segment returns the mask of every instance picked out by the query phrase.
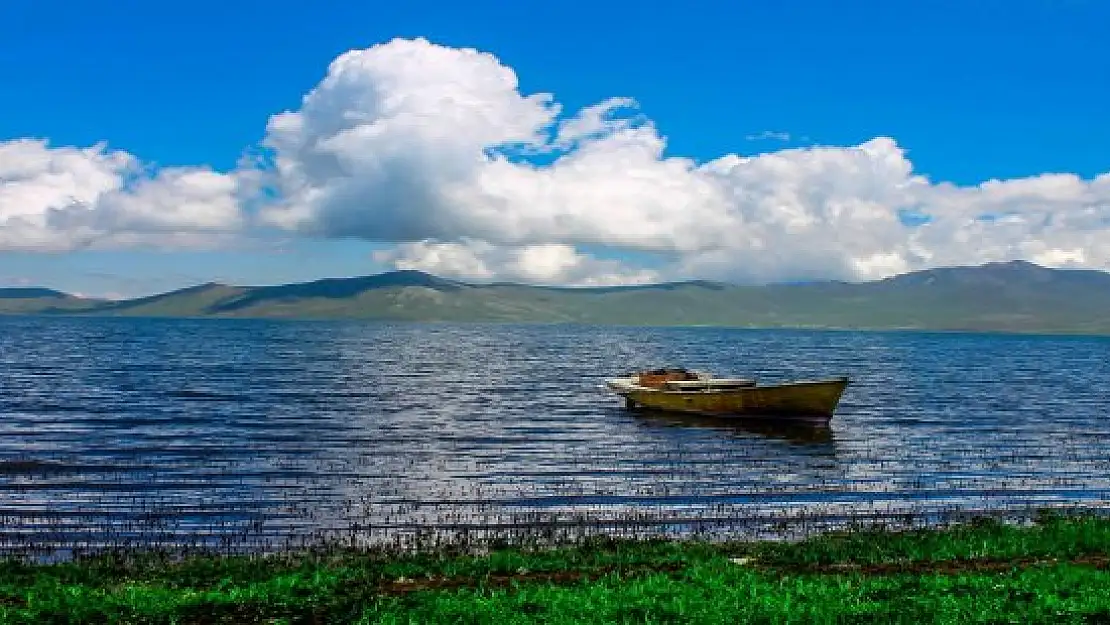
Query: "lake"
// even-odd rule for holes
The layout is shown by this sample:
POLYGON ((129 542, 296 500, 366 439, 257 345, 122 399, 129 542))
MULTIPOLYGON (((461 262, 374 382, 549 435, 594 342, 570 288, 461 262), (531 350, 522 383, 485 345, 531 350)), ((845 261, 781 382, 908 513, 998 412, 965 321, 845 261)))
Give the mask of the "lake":
POLYGON ((720 537, 817 530, 855 520, 929 523, 967 513, 1065 505, 1107 508, 1110 494, 1110 340, 1099 338, 952 334, 554 326, 8 317, 0 320, 0 549, 11 552, 33 547, 62 554, 103 546, 196 544, 233 549, 268 549, 329 539, 401 545, 421 541, 528 534, 554 539, 597 533, 631 535, 697 532, 720 537), (627 412, 619 399, 599 389, 603 378, 659 365, 681 365, 771 381, 847 374, 853 379, 829 428, 786 428, 627 412))

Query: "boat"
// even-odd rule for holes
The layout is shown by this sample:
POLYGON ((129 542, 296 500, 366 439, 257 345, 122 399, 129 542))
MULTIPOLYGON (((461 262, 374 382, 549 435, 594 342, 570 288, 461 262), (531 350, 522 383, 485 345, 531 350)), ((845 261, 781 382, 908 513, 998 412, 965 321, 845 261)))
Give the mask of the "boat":
POLYGON ((711 416, 757 416, 830 420, 849 381, 846 376, 807 381, 794 381, 768 385, 759 385, 756 380, 745 378, 715 378, 711 374, 692 371, 682 368, 665 368, 638 371, 626 377, 605 379, 605 387, 623 397, 627 408, 686 413, 711 416))

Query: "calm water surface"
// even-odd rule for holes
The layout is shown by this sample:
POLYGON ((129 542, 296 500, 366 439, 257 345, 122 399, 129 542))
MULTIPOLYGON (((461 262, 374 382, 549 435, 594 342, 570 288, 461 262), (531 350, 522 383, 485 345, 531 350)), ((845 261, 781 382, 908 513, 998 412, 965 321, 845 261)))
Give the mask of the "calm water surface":
POLYGON ((1070 503, 1110 509, 1109 341, 1105 339, 936 334, 299 322, 0 318, 0 548, 79 547, 160 542, 266 547, 333 536, 363 542, 410 540, 415 533, 504 532, 526 528, 573 533, 587 526, 613 532, 766 531, 783 521, 806 526, 908 514, 927 521, 961 510, 1001 510, 1070 503), (848 374, 853 380, 829 429, 781 429, 660 415, 637 415, 597 388, 602 378, 661 364, 678 364, 769 381, 848 374))

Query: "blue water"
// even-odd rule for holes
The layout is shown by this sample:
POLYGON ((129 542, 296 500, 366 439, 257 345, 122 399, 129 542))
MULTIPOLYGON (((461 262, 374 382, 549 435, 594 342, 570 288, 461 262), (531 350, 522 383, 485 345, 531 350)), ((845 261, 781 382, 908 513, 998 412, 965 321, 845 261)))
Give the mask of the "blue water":
POLYGON ((337 536, 365 543, 406 540, 419 533, 508 532, 516 528, 590 525, 605 533, 713 531, 727 535, 786 522, 805 525, 902 515, 929 521, 957 512, 1078 504, 1110 509, 1110 340, 1092 338, 943 334, 539 326, 441 325, 233 320, 56 319, 0 317, 0 548, 78 548, 120 544, 195 543, 264 548, 337 536), (658 365, 681 365, 769 381, 848 374, 853 381, 828 429, 780 428, 630 412, 597 387, 603 378, 658 365))

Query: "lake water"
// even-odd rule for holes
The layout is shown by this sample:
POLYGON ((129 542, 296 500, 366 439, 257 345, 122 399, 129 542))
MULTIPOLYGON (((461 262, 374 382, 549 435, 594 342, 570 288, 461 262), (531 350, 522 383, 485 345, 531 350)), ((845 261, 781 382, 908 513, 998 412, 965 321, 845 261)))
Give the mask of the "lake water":
POLYGON ((1023 509, 1051 504, 1110 508, 1110 343, 1107 339, 941 334, 361 323, 231 320, 50 319, 0 317, 0 549, 63 549, 146 543, 194 544, 258 549, 335 537, 366 543, 532 531, 552 536, 588 532, 765 534, 787 526, 813 528, 852 519, 934 521, 960 511, 1023 509), (618 399, 598 389, 603 378, 641 367, 677 364, 770 381, 847 374, 853 379, 829 428, 776 428, 627 412, 618 399))

